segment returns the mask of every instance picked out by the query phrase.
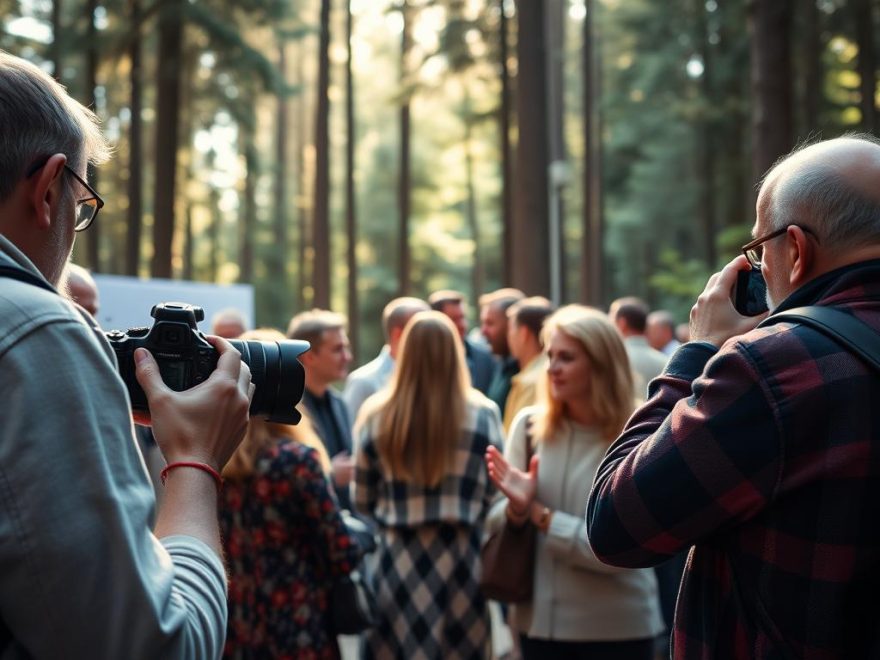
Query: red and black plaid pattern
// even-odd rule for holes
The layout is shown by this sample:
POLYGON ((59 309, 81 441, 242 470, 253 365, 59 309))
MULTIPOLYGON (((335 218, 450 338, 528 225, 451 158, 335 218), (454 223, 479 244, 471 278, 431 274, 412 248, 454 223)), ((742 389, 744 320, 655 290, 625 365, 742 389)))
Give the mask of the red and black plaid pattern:
MULTIPOLYGON (((649 401, 635 413, 599 468, 587 508, 588 535, 596 555, 610 564, 629 567, 652 566, 693 545, 678 600, 672 647, 674 658, 880 658, 880 376, 839 344, 808 328, 782 323, 734 338, 717 351, 707 344, 688 344, 676 353, 662 376, 651 383, 649 401)), ((778 310, 811 304, 833 305, 880 329, 880 260, 841 269, 815 280, 788 298, 778 310)))

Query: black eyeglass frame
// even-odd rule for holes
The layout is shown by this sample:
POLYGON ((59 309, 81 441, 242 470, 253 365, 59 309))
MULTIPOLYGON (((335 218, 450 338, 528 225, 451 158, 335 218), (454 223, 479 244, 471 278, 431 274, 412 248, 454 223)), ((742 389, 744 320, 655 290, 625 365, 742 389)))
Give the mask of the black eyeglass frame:
MULTIPOLYGON (((101 209, 105 204, 103 198, 91 186, 70 167, 65 163, 63 168, 71 175, 89 192, 91 196, 75 200, 78 208, 85 204, 94 209, 94 213, 88 218, 82 221, 78 221, 74 228, 74 232, 83 232, 91 226, 101 209), (94 205, 89 203, 94 201, 94 205)), ((49 156, 39 160, 28 169, 25 178, 29 178, 47 164, 49 156)))
POLYGON ((753 269, 760 270, 762 261, 757 255, 753 256, 755 249, 765 243, 786 233, 789 227, 794 226, 799 228, 806 233, 811 235, 818 243, 818 238, 816 234, 808 228, 795 223, 792 223, 779 229, 757 238, 742 246, 741 250, 744 255, 753 269))

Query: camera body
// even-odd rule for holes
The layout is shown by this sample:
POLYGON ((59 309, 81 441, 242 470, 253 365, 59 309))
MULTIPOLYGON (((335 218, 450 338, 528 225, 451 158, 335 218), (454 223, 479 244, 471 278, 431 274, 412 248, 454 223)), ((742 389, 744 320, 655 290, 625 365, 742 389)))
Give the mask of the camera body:
POLYGON ((162 380, 174 391, 186 390, 206 380, 215 369, 218 361, 218 353, 197 328, 197 322, 204 320, 204 312, 201 308, 181 303, 168 302, 155 305, 150 312, 155 321, 153 328, 141 327, 130 328, 126 333, 116 330, 107 333, 106 337, 116 353, 120 374, 127 387, 133 408, 147 410, 147 400, 135 376, 133 355, 136 348, 145 348, 152 354, 158 364, 162 380))
MULTIPOLYGON (((157 362, 162 379, 169 388, 175 391, 183 391, 207 380, 216 368, 219 354, 196 325, 205 318, 203 308, 183 303, 167 302, 154 305, 150 315, 156 320, 151 328, 139 327, 131 328, 126 332, 114 330, 105 334, 116 355, 120 375, 126 386, 133 410, 148 411, 148 403, 146 397, 135 376, 134 351, 138 348, 146 348, 157 362)), ((241 354, 242 361, 249 366, 255 388, 250 408, 251 415, 260 416, 277 423, 296 424, 302 415, 294 408, 303 395, 305 371, 297 357, 310 348, 308 342, 291 340, 274 342, 243 340, 229 341, 241 354)))

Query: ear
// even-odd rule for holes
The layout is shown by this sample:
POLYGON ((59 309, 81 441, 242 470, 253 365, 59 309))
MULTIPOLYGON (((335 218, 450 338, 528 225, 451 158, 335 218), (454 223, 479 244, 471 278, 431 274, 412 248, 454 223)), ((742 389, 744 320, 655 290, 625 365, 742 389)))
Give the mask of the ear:
POLYGON ((53 215, 52 211, 58 204, 63 194, 62 178, 64 173, 64 166, 66 162, 66 155, 58 153, 52 156, 47 160, 46 164, 34 173, 31 178, 32 187, 29 197, 39 229, 48 230, 52 223, 53 215))
POLYGON ((789 279, 791 286, 795 288, 799 287, 811 278, 816 259, 815 246, 805 232, 799 227, 795 225, 790 225, 787 230, 786 241, 787 256, 791 265, 789 279))
POLYGON ((404 328, 402 327, 394 327, 390 329, 389 341, 389 345, 395 345, 399 340, 403 332, 404 328))

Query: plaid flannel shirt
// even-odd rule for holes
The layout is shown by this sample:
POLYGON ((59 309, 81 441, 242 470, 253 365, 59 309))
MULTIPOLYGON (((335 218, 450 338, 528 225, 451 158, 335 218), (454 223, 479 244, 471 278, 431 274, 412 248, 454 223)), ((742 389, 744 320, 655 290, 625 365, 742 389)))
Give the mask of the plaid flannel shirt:
MULTIPOLYGON (((663 374, 651 383, 648 402, 633 415, 620 438, 610 448, 597 473, 587 508, 588 535, 596 555, 612 565, 635 567, 655 565, 692 545, 677 604, 672 651, 674 658, 880 658, 880 376, 841 345, 805 326, 780 323, 731 339, 719 350, 700 342, 684 345, 673 357, 663 374)), ((812 304, 835 306, 880 329, 880 259, 840 269, 814 280, 791 295, 777 310, 812 304)))

